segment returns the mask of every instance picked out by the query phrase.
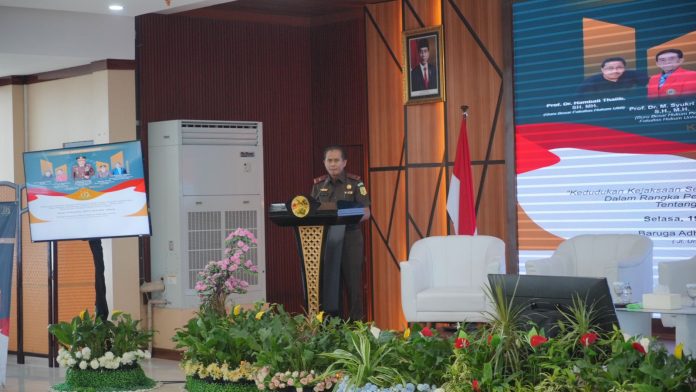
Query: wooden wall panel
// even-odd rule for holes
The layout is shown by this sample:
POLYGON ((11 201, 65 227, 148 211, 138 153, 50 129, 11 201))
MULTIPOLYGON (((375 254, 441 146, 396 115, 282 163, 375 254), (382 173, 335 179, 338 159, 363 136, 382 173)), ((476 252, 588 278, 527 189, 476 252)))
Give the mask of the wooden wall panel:
MULTIPOLYGON (((48 321, 48 244, 44 242, 38 243, 31 243, 29 229, 28 214, 24 214, 22 219, 23 273, 23 305, 24 315, 23 319, 24 327, 23 344, 24 352, 38 354, 48 354, 48 335, 47 331, 48 321)), ((10 328, 16 340, 16 320, 10 328)), ((16 309, 11 310, 16 316, 16 309)), ((16 344, 12 347, 16 349, 16 344)))
POLYGON ((380 327, 397 328, 404 324, 401 312, 399 296, 393 295, 400 292, 400 279, 398 262, 406 259, 407 249, 406 239, 405 180, 404 172, 398 167, 404 164, 404 119, 402 102, 401 43, 401 2, 394 1, 367 6, 365 11, 368 94, 369 111, 370 179, 372 190, 372 227, 371 231, 373 288, 373 319, 380 327))
MULTIPOLYGON (((375 110, 375 104, 371 99, 369 115, 370 135, 370 166, 373 188, 380 189, 376 182, 387 179, 386 170, 404 174, 405 186, 397 195, 373 195, 373 199, 386 198, 377 204, 382 208, 388 206, 405 209, 406 230, 405 247, 407 252, 413 242, 425 235, 445 235, 452 230, 446 211, 446 192, 455 155, 462 115, 459 107, 465 103, 471 107, 468 125, 470 150, 474 165, 475 194, 481 188, 478 217, 478 233, 491 234, 506 239, 506 181, 504 108, 502 104, 503 34, 502 1, 428 0, 397 0, 367 7, 371 17, 380 12, 379 26, 393 27, 397 20, 403 20, 405 31, 442 24, 444 29, 446 102, 397 107, 384 105, 375 110), (374 143, 397 140, 401 137, 405 137, 405 155, 398 165, 393 164, 396 153, 374 143), (401 128, 382 126, 390 121, 397 121, 400 115, 405 118, 401 128), (443 168, 444 173, 438 186, 438 178, 443 168)), ((387 85, 393 64, 388 61, 382 50, 384 43, 367 25, 367 46, 368 90, 371 95, 387 85)), ((392 298, 401 296, 395 285, 375 290, 375 320, 381 328, 403 328, 404 322, 400 303, 392 298)), ((387 252, 386 241, 373 233, 373 261, 375 268, 375 278, 384 281, 399 281, 399 270, 384 268, 392 256, 387 252)), ((382 219, 382 214, 375 213, 376 219, 382 219)))
POLYGON ((93 258, 88 241, 58 241, 58 248, 58 321, 69 321, 86 308, 92 316, 95 311, 95 278, 93 258))
POLYGON ((367 116, 367 105, 365 55, 365 30, 364 21, 361 13, 356 15, 356 19, 311 27, 312 128, 314 147, 314 176, 325 174, 322 152, 327 145, 338 144, 350 147, 347 171, 365 177, 368 133, 367 116))
POLYGON ((442 102, 428 104, 412 105, 406 107, 407 117, 407 158, 409 164, 420 163, 442 163, 444 156, 445 137, 444 124, 444 106, 442 102))
POLYGON ((500 21, 501 15, 501 1, 473 2, 458 0, 447 1, 445 8, 445 44, 447 83, 448 156, 453 160, 456 149, 461 120, 460 105, 470 105, 470 110, 467 122, 471 155, 471 160, 478 161, 486 159, 490 135, 494 125, 494 139, 489 159, 504 160, 504 107, 496 105, 501 97, 502 75, 497 71, 503 67, 502 40, 502 31, 497 23, 480 23, 487 18, 500 21), (466 18, 466 22, 478 29, 472 33, 461 19, 459 12, 466 18), (486 44, 482 48, 476 40, 481 41, 486 44))
POLYGON ((408 212, 411 218, 409 222, 409 236, 411 244, 421 238, 433 235, 447 235, 446 219, 447 221, 446 213, 441 212, 446 209, 445 172, 443 167, 433 168, 414 168, 412 167, 408 169, 408 212))
POLYGON ((404 142, 403 133, 402 93, 401 52, 401 26, 400 9, 398 1, 367 6, 366 27, 366 54, 370 64, 367 66, 369 129, 370 167, 399 166, 402 162, 403 154, 402 147, 404 142))
POLYGON ((373 319, 381 326, 391 325, 390 328, 398 328, 404 324, 403 316, 401 313, 400 296, 394 293, 400 293, 400 277, 398 263, 407 259, 407 250, 405 238, 405 183, 402 172, 396 171, 371 172, 373 221, 372 236, 372 270, 374 289, 372 300, 373 304, 373 319))
MULTIPOLYGON (((181 119, 262 121, 264 129, 265 203, 285 201, 292 195, 310 192, 313 176, 321 172, 321 144, 331 142, 351 144, 350 148, 359 150, 356 168, 362 171, 367 165, 367 133, 364 48, 365 42, 362 15, 357 15, 355 21, 340 21, 333 31, 329 25, 296 24, 294 19, 283 25, 281 16, 273 23, 255 23, 232 18, 221 20, 171 15, 150 14, 136 18, 138 103, 139 134, 147 151, 147 123, 154 121, 181 119), (331 50, 332 44, 338 44, 341 50, 331 50)), ((299 263, 294 236, 291 230, 275 226, 266 219, 267 297, 269 301, 283 303, 289 311, 300 312, 303 308, 299 263)), ((145 278, 149 278, 149 259, 145 264, 145 278)), ((146 240, 142 247, 147 253, 148 245, 146 240)))

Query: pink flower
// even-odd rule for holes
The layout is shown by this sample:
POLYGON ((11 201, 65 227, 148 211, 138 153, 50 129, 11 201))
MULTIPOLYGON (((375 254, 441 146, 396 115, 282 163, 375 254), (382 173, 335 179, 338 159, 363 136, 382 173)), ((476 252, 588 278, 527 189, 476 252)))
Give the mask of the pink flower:
POLYGON ((240 240, 241 241, 238 241, 236 245, 237 245, 237 247, 241 248, 245 246, 245 243, 244 242, 240 240))
POLYGON ((429 327, 426 327, 422 329, 421 334, 426 337, 432 337, 433 335, 433 333, 429 327))
POLYGON ((540 335, 535 335, 531 337, 530 341, 530 345, 534 348, 548 341, 549 340, 545 337, 540 335))
POLYGON ((642 354, 646 354, 646 352, 643 346, 638 342, 633 342, 632 345, 633 348, 637 351, 642 354))
POLYGON ((465 338, 464 338, 458 337, 460 338, 456 338, 455 343, 454 345, 456 349, 468 348, 470 346, 470 342, 465 338))
POLYGON ((588 347, 596 342, 599 336, 595 333, 594 332, 590 332, 585 334, 580 337, 580 342, 583 346, 588 347))

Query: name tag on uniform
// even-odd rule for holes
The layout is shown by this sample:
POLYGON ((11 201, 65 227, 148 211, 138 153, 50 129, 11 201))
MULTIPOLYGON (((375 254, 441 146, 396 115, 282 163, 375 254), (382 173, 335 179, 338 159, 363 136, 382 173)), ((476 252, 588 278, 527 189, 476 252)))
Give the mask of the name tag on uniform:
POLYGON ((328 188, 322 188, 321 187, 320 192, 327 192, 328 190, 328 188))
POLYGON ((347 191, 349 190, 345 191, 345 194, 348 195, 352 195, 353 193, 353 191, 347 191))

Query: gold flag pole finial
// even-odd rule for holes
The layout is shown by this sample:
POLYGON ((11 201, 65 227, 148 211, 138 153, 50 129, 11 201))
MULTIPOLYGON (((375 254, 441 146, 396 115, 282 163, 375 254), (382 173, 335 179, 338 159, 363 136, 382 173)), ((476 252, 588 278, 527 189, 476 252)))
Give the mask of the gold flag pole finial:
POLYGON ((468 114, 469 106, 467 105, 462 105, 461 107, 462 115, 466 117, 468 114))

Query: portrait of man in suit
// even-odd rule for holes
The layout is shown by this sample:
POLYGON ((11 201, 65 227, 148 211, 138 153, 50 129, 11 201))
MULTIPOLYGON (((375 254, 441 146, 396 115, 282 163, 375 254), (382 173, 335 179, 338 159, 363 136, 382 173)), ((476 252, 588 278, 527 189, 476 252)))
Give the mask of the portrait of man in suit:
POLYGON ((433 93, 436 93, 438 88, 437 65, 430 60, 431 54, 428 38, 418 40, 417 44, 418 56, 419 62, 411 70, 411 91, 433 90, 433 93))
POLYGON ((404 98, 406 104, 424 103, 444 100, 444 79, 442 53, 443 47, 441 26, 427 28, 404 32, 403 35, 405 72, 403 73, 404 87, 404 98))

